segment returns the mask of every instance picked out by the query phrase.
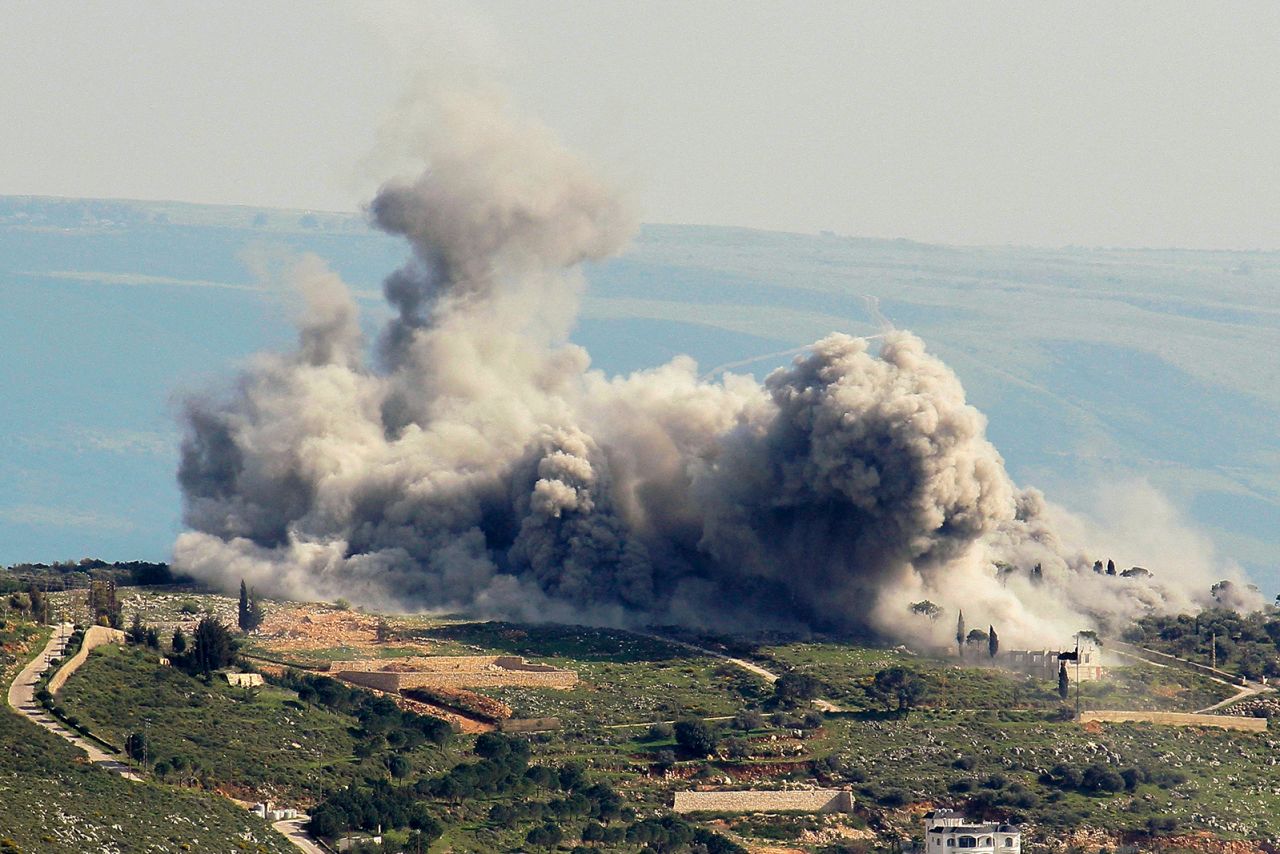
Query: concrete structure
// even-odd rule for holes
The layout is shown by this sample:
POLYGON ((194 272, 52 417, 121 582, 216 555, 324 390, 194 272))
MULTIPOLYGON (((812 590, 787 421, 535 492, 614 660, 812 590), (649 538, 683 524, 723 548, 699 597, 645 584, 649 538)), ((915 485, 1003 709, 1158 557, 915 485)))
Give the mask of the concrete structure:
POLYGON ((797 812, 818 813, 849 812, 853 811, 853 798, 850 790, 836 789, 814 789, 810 790, 775 791, 753 790, 721 791, 687 791, 675 793, 673 810, 678 813, 701 812, 797 812))
POLYGON ((924 854, 953 854, 957 849, 994 854, 1020 854, 1021 835, 1016 826, 992 822, 971 824, 963 813, 949 810, 938 810, 926 814, 924 818, 924 854))
POLYGON ((330 675, 351 683, 390 693, 398 693, 402 690, 420 687, 455 688, 500 687, 506 686, 570 688, 578 682, 577 673, 549 665, 531 663, 518 656, 436 656, 332 662, 328 670, 330 675))
POLYGON ((545 717, 543 718, 526 718, 522 719, 510 718, 499 720, 497 726, 500 732, 524 733, 541 732, 558 730, 561 726, 561 720, 557 717, 545 717))
POLYGON ((265 683, 262 675, 257 673, 245 673, 227 672, 223 674, 229 685, 235 687, 250 688, 263 686, 265 683))
POLYGON ((1112 723, 1131 722, 1146 722, 1173 726, 1214 727, 1231 730, 1259 732, 1267 730, 1267 719, 1224 715, 1135 711, 1083 711, 1080 716, 1080 722, 1108 722, 1112 723))
POLYGON ((261 802, 254 805, 250 811, 273 824, 277 822, 297 819, 299 816, 298 810, 291 808, 279 808, 273 809, 269 803, 265 802, 261 802))
POLYGON ((1060 664, 1065 664, 1071 681, 1091 681, 1105 678, 1106 668, 1102 660, 1101 651, 1095 647, 1082 645, 1079 652, 1079 667, 1075 661, 1060 661, 1061 650, 1010 650, 999 655, 997 661, 1003 666, 1039 679, 1055 682, 1058 678, 1060 664))

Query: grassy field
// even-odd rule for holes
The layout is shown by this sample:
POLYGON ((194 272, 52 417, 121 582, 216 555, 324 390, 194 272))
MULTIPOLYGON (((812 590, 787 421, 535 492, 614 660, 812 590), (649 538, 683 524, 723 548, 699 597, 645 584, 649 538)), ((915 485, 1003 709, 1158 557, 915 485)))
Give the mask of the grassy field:
MULTIPOLYGON (((930 687, 920 705, 940 709, 994 710, 1009 709, 1052 709, 1060 704, 1056 681, 1039 680, 992 667, 961 667, 951 660, 918 655, 902 649, 880 649, 836 643, 796 643, 758 648, 752 657, 777 671, 791 669, 814 676, 825 685, 826 695, 847 709, 866 710, 884 708, 868 691, 877 670, 901 665, 925 676, 930 687)), ((1208 706, 1235 693, 1231 688, 1204 676, 1178 669, 1137 664, 1109 668, 1107 680, 1081 683, 1080 690, 1082 708, 1169 711, 1191 711, 1208 706)), ((1074 704, 1075 688, 1072 684, 1070 699, 1074 704)))
MULTIPOLYGON (((6 707, 0 718, 0 834, 0 847, 8 840, 13 850, 43 854, 82 854, 87 851, 139 852, 285 852, 294 850, 266 824, 224 799, 159 785, 131 783, 87 764, 80 752, 57 737, 28 722, 6 707)), ((0 642, 14 658, 0 680, 0 687, 5 691, 25 654, 15 655, 24 635, 28 641, 44 639, 32 636, 32 626, 10 626, 0 632, 0 642)))
MULTIPOLYGON (((110 743, 121 746, 129 732, 146 732, 153 762, 163 762, 172 770, 168 777, 176 782, 196 782, 249 797, 268 797, 278 802, 307 804, 319 798, 324 790, 345 784, 362 774, 385 775, 377 757, 356 758, 355 719, 298 700, 292 692, 270 686, 252 689, 234 688, 215 676, 208 684, 177 669, 157 666, 155 653, 131 647, 124 649, 109 646, 96 649, 58 695, 61 705, 110 743)), ((409 759, 417 768, 430 769, 442 761, 438 748, 422 746, 409 759)))
MULTIPOLYGON (((552 625, 516 625, 414 617, 390 619, 388 640, 326 646, 298 644, 274 653, 269 642, 253 637, 249 646, 282 660, 318 663, 344 657, 397 657, 429 651, 446 654, 509 653, 573 669, 582 681, 572 690, 518 688, 484 689, 525 717, 560 716, 562 729, 529 736, 532 763, 556 767, 573 762, 614 788, 641 818, 667 815, 673 792, 695 785, 832 785, 853 787, 859 814, 829 818, 786 816, 769 819, 705 816, 698 821, 746 845, 782 844, 810 852, 875 829, 881 844, 918 833, 913 805, 946 805, 980 815, 1029 821, 1026 852, 1041 852, 1081 823, 1112 833, 1111 842, 1151 848, 1150 826, 1249 839, 1280 837, 1280 783, 1269 764, 1280 744, 1269 735, 1126 725, 1079 725, 1063 719, 1055 684, 992 668, 958 667, 949 660, 843 642, 774 643, 744 652, 772 670, 810 673, 822 683, 822 694, 847 710, 802 723, 805 707, 780 708, 767 682, 725 661, 674 643, 626 632, 552 625), (650 733, 647 723, 691 717, 722 718, 746 710, 762 713, 748 732, 719 721, 721 748, 710 758, 681 752, 669 732, 650 733), (930 686, 918 708, 908 714, 890 713, 870 687, 876 671, 897 666, 917 672, 930 686)), ((155 757, 199 756, 206 783, 310 800, 349 784, 387 778, 379 756, 360 757, 353 720, 271 687, 249 692, 156 666, 155 655, 129 649, 96 652, 64 692, 63 705, 117 742, 147 719, 155 757)), ((460 738, 449 748, 417 747, 405 782, 443 827, 431 851, 519 850, 534 818, 503 826, 488 817, 492 806, 530 804, 542 795, 489 793, 461 803, 426 795, 425 781, 471 756, 472 738, 460 738)), ((1113 668, 1108 680, 1081 686, 1084 707, 1183 710, 1200 708, 1226 695, 1227 687, 1181 670, 1138 665, 1113 668)), ((561 850, 572 848, 582 828, 569 823, 561 850)), ((595 844, 601 851, 635 850, 624 845, 595 844)))

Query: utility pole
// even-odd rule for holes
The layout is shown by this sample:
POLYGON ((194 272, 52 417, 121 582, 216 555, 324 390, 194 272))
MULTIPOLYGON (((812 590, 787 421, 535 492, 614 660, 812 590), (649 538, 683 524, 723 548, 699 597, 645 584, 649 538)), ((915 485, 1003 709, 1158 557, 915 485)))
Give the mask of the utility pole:
POLYGON ((1076 712, 1075 717, 1078 722, 1080 718, 1080 658, 1079 651, 1080 647, 1079 642, 1080 636, 1077 631, 1076 638, 1075 659, 1076 681, 1076 712))
POLYGON ((1211 653, 1211 667, 1216 670, 1216 631, 1212 632, 1211 653))

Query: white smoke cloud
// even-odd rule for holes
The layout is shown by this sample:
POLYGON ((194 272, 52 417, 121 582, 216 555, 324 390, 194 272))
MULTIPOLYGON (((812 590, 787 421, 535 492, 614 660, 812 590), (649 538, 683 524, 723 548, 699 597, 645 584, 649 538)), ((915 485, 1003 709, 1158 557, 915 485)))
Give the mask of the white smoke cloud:
POLYGON ((408 241, 412 258, 385 280, 385 296, 396 311, 368 361, 351 293, 318 259, 304 259, 289 275, 304 299, 295 352, 259 356, 227 393, 190 398, 180 472, 189 530, 175 543, 175 562, 184 571, 229 588, 244 578, 266 592, 302 598, 346 598, 376 606, 467 610, 487 616, 635 624, 670 622, 713 627, 774 626, 870 630, 911 638, 929 630, 910 617, 908 603, 927 598, 980 624, 995 623, 1010 643, 1054 642, 1081 628, 1141 610, 1184 607, 1207 577, 1105 578, 1060 544, 1041 497, 1015 487, 956 376, 908 332, 886 332, 875 353, 866 340, 833 333, 762 383, 739 375, 703 382, 689 358, 619 378, 590 370, 587 352, 567 342, 583 289, 580 263, 617 253, 634 223, 617 195, 540 126, 515 117, 492 93, 446 92, 411 110, 423 172, 385 184, 369 207, 375 225, 408 241))

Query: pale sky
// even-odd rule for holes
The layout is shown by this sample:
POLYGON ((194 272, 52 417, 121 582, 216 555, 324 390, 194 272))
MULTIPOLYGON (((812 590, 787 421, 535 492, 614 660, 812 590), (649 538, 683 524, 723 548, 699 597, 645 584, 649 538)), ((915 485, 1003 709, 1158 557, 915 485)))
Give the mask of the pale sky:
POLYGON ((376 129, 416 75, 452 75, 460 68, 506 85, 518 107, 539 117, 628 188, 644 221, 720 224, 956 243, 1280 249, 1280 3, 1115 3, 604 2, 330 3, 39 2, 0 4, 0 193, 159 199, 355 211, 376 189, 376 129))

